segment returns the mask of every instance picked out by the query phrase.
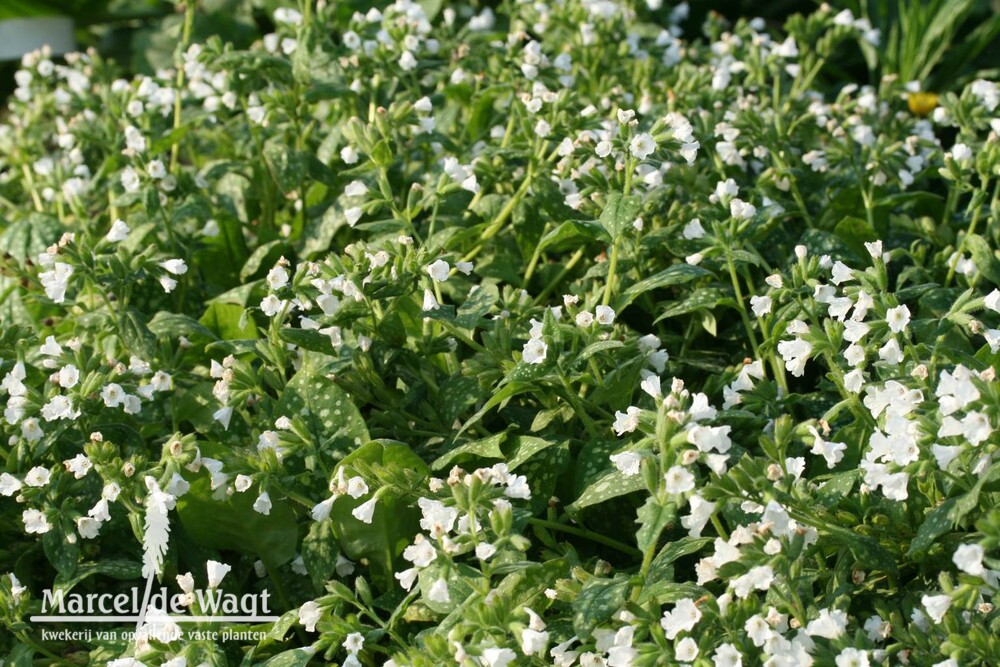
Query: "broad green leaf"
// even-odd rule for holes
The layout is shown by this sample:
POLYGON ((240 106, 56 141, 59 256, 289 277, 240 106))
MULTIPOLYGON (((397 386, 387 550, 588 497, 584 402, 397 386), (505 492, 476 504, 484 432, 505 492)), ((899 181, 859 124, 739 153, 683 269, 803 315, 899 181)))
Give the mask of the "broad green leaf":
POLYGON ((907 557, 912 558, 917 557, 928 550, 937 538, 950 530, 954 524, 949 515, 951 514, 958 500, 957 498, 949 498, 927 513, 907 551, 907 557))
POLYGON ((158 355, 158 347, 155 335, 150 330, 142 313, 130 306, 121 312, 119 320, 119 330, 124 346, 129 350, 144 360, 152 362, 158 355))
POLYGON ((209 305, 199 320, 200 324, 204 325, 213 335, 221 340, 245 340, 257 338, 257 327, 250 318, 243 318, 245 310, 242 306, 234 304, 217 302, 209 305))
POLYGON ((589 485, 572 504, 566 508, 572 511, 577 511, 603 502, 607 500, 631 493, 646 488, 641 474, 627 477, 617 470, 613 470, 604 474, 589 485))
POLYGON ((287 194, 300 189, 304 184, 307 162, 303 154, 289 147, 283 140, 276 137, 265 145, 263 153, 269 169, 276 183, 283 193, 287 194))
POLYGON ((692 537, 688 536, 666 544, 659 552, 650 565, 649 574, 649 579, 663 578, 666 571, 673 562, 682 557, 696 552, 714 541, 712 537, 692 537))
POLYGON ((697 600, 709 593, 706 589, 693 583, 686 582, 654 581, 644 587, 639 597, 639 603, 644 604, 652 600, 658 605, 673 604, 680 600, 689 598, 697 600))
POLYGON ((531 436, 517 436, 511 440, 505 448, 508 468, 512 471, 517 469, 521 465, 540 452, 547 448, 561 443, 531 436))
POLYGON ((986 278, 995 285, 1000 285, 1000 262, 997 258, 992 247, 984 238, 976 234, 970 234, 966 240, 966 246, 969 250, 977 270, 986 278))
POLYGON ((362 445, 369 440, 367 428, 363 419, 347 393, 321 372, 310 366, 303 366, 287 384, 275 409, 276 414, 301 419, 307 429, 313 436, 315 446, 320 452, 346 451, 362 445))
POLYGON ((655 547, 664 528, 672 521, 676 519, 677 513, 676 505, 672 504, 663 505, 658 502, 655 497, 649 496, 643 506, 639 508, 637 522, 641 526, 636 532, 637 546, 644 553, 651 548, 655 547))
POLYGON ((579 636, 589 636, 596 627, 609 622, 614 614, 621 609, 625 602, 629 588, 628 580, 623 578, 613 579, 594 578, 585 584, 572 604, 573 608, 573 630, 579 636))
POLYGON ((484 285, 470 294, 467 300, 458 308, 454 322, 456 326, 467 329, 474 329, 499 299, 499 294, 495 285, 484 285))
POLYGON ((585 361, 590 358, 608 351, 624 347, 624 342, 617 340, 606 340, 594 342, 590 344, 579 353, 578 361, 585 361))
POLYGON ((713 276, 712 272, 704 268, 688 264, 675 264, 654 275, 644 279, 628 287, 615 302, 615 310, 619 311, 625 308, 636 298, 643 293, 656 289, 686 283, 700 278, 713 276))
MULTIPOLYGON (((382 490, 375 507, 371 523, 367 524, 353 516, 352 511, 365 502, 369 501, 380 483, 369 475, 366 479, 371 493, 356 499, 344 494, 334 501, 330 516, 340 546, 346 556, 355 561, 366 559, 377 566, 372 572, 374 582, 384 590, 398 585, 393 576, 396 562, 403 550, 419 531, 420 512, 413 500, 390 487, 382 490)), ((390 441, 372 441, 360 447, 347 456, 336 468, 344 470, 345 477, 349 478, 360 473, 357 467, 360 463, 367 469, 382 468, 387 474, 398 476, 409 474, 425 477, 430 473, 426 465, 406 444, 390 441)))
POLYGON ((156 336, 176 341, 181 335, 190 338, 198 336, 214 340, 218 337, 202 323, 186 315, 164 311, 160 311, 150 320, 148 328, 156 336))
POLYGON ((321 589, 323 585, 334 573, 339 553, 331 519, 326 519, 322 521, 315 521, 310 525, 308 533, 302 543, 302 556, 306 569, 316 588, 321 589))
POLYGON ((608 197, 606 205, 599 218, 600 222, 614 240, 619 239, 626 231, 631 228, 641 209, 641 199, 639 195, 632 195, 626 196, 618 192, 613 192, 608 197))
POLYGON ((220 500, 214 499, 207 473, 203 473, 191 483, 190 490, 177 500, 177 513, 189 537, 196 543, 212 548, 223 550, 232 550, 259 557, 270 568, 278 567, 294 558, 298 541, 296 516, 290 505, 278 498, 272 497, 272 508, 269 515, 263 515, 253 509, 253 504, 257 496, 252 490, 242 493, 235 493, 220 500))
POLYGON ((121 580, 132 580, 141 578, 141 562, 114 559, 80 565, 71 576, 65 577, 61 574, 56 577, 54 589, 68 593, 80 582, 91 576, 100 574, 121 580))
POLYGON ((472 457, 498 459, 504 458, 504 454, 501 449, 501 445, 508 435, 504 432, 466 443, 454 448, 437 458, 431 465, 432 470, 442 470, 451 465, 453 461, 467 456, 472 457))
POLYGON ((305 648, 297 648, 282 652, 262 663, 258 663, 258 667, 305 667, 314 656, 317 651, 309 646, 305 648))

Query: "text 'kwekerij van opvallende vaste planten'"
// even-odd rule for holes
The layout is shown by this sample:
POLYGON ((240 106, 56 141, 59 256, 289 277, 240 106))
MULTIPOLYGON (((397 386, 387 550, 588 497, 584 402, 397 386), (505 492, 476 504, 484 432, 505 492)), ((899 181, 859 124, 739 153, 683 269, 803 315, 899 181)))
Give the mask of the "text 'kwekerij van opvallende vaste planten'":
POLYGON ((479 3, 209 0, 168 5, 157 40, 175 50, 162 67, 106 59, 99 48, 60 57, 43 48, 22 57, 0 123, 0 645, 5 665, 360 667, 650 666, 743 667, 995 666, 1000 663, 1000 456, 1000 138, 1000 91, 996 79, 1000 16, 988 2, 848 3, 740 19, 739 9, 616 0, 479 3))

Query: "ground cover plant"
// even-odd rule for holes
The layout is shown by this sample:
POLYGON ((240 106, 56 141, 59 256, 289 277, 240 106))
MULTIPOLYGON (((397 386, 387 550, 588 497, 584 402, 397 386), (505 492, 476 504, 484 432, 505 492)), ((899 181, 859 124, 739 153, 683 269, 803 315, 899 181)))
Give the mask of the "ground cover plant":
POLYGON ((0 430, 0 648, 6 665, 379 665, 738 666, 997 665, 1000 614, 994 606, 1000 567, 1000 393, 995 375, 1000 358, 1000 90, 989 73, 960 67, 991 44, 1000 23, 973 2, 930 3, 892 15, 824 5, 780 25, 713 14, 691 26, 687 5, 578 0, 473 6, 400 0, 376 10, 323 1, 275 9, 275 29, 246 50, 191 37, 197 7, 181 7, 175 68, 129 78, 93 51, 55 61, 42 51, 25 56, 0 127, 0 430), (127 594, 150 577, 181 599, 180 609, 150 607, 141 622, 104 625, 94 636, 47 638, 42 632, 81 626, 34 622, 50 593, 127 594), (198 633, 221 626, 167 614, 213 615, 199 589, 245 597, 267 593, 277 620, 226 627, 249 635, 224 638, 198 633))

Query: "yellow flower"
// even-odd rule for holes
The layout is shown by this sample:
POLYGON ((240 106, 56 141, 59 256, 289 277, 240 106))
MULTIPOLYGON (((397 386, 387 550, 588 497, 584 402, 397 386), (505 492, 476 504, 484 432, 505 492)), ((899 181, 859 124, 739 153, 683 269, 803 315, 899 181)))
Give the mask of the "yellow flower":
POLYGON ((928 115, 937 105, 939 97, 936 93, 928 92, 911 93, 908 97, 908 107, 913 114, 923 117, 928 115))

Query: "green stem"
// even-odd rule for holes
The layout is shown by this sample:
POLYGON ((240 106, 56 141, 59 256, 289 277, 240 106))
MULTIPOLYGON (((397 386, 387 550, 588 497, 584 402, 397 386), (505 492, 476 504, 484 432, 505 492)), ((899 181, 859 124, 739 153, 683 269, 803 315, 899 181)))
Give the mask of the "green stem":
MULTIPOLYGON (((181 42, 178 46, 178 56, 176 60, 178 70, 176 80, 176 94, 174 107, 173 130, 177 131, 181 124, 181 104, 185 79, 185 71, 183 65, 183 56, 190 44, 195 8, 194 0, 188 0, 185 9, 185 15, 181 42)), ((175 137, 171 148, 170 169, 171 174, 176 174, 180 144, 179 138, 175 137)))
POLYGON ((588 530, 575 527, 553 521, 532 517, 527 520, 529 524, 534 525, 580 537, 602 544, 615 549, 623 553, 638 557, 644 554, 636 548, 600 534, 588 530))

